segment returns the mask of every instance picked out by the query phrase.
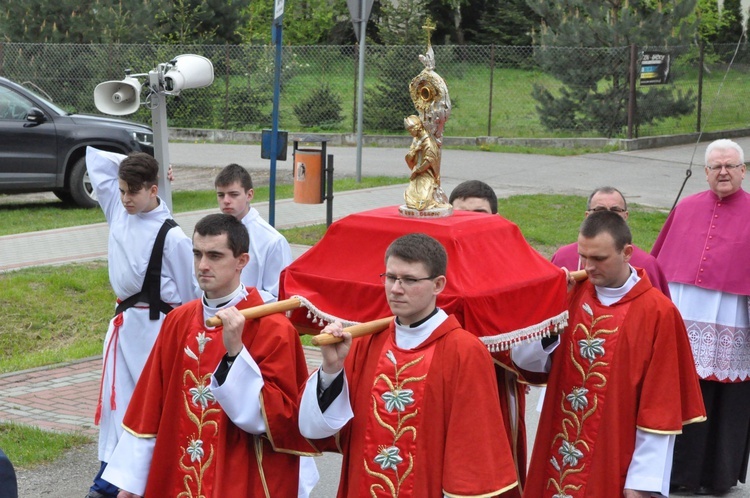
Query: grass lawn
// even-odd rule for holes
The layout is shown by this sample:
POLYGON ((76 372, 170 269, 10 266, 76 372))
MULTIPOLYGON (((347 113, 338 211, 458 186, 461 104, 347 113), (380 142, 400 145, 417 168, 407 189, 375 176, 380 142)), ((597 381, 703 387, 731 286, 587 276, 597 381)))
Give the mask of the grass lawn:
POLYGON ((59 457, 67 450, 91 442, 91 438, 80 434, 63 434, 44 431, 40 429, 12 423, 0 423, 0 446, 16 468, 27 467, 53 461, 59 457))

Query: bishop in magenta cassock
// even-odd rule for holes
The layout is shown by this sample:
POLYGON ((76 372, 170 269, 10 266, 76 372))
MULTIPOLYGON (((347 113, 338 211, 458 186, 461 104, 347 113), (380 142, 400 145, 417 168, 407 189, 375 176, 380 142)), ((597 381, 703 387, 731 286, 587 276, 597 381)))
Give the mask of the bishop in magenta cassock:
POLYGON ((739 482, 745 482, 750 452, 750 321, 748 317, 748 297, 750 293, 750 258, 747 254, 750 243, 750 196, 741 186, 745 173, 744 154, 739 145, 730 140, 716 140, 707 147, 705 173, 710 189, 686 198, 678 204, 665 223, 652 251, 663 269, 669 282, 671 295, 685 322, 710 423, 688 428, 676 441, 673 480, 675 488, 721 495, 739 482))

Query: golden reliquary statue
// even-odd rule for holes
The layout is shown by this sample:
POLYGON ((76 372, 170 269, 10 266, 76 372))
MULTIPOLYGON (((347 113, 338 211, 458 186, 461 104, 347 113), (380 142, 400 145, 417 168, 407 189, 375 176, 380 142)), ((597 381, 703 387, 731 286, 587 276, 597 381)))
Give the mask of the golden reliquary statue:
POLYGON ((404 194, 405 205, 400 207, 400 213, 407 216, 430 217, 449 216, 453 211, 445 194, 440 185, 441 154, 443 129, 452 109, 447 86, 442 78, 434 71, 435 59, 430 40, 430 32, 436 27, 428 20, 424 28, 427 32, 427 53, 418 57, 425 67, 409 84, 410 94, 418 114, 407 117, 404 121, 405 127, 413 137, 410 149, 405 158, 407 164, 411 171, 409 184, 404 194))

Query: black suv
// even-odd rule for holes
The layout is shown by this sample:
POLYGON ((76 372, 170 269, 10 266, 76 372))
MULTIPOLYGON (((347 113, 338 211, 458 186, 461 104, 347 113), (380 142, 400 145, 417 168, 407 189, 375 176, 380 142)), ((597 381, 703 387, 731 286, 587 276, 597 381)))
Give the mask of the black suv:
POLYGON ((99 116, 68 113, 32 91, 7 79, 0 77, 0 194, 10 194, 51 191, 60 199, 84 207, 93 207, 98 205, 86 171, 85 150, 87 146, 124 154, 134 151, 139 151, 154 155, 152 128, 133 122, 99 116))

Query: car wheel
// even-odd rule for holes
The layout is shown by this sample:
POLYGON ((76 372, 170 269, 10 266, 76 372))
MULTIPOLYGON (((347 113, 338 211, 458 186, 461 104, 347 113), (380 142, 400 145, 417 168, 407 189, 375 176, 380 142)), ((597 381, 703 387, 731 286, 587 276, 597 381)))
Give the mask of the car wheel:
POLYGON ((69 191, 58 189, 57 189, 53 191, 54 195, 60 200, 68 204, 74 204, 74 201, 69 191))
POLYGON ((98 202, 86 168, 85 157, 82 157, 74 164, 70 173, 70 195, 74 203, 81 207, 90 208, 98 206, 98 202))

